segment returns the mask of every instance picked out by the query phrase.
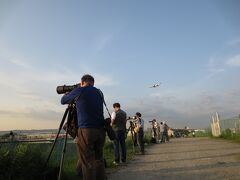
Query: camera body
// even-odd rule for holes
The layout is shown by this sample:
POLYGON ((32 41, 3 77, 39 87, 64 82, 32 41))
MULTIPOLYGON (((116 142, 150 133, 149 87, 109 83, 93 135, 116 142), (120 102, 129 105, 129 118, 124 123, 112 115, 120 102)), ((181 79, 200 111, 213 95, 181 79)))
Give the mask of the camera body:
POLYGON ((58 94, 63 94, 67 92, 69 92, 76 88, 80 86, 80 84, 76 84, 74 85, 69 85, 57 86, 56 90, 58 94))
POLYGON ((126 119, 129 120, 136 120, 137 119, 136 116, 130 117, 130 116, 126 119))
MULTIPOLYGON (((108 136, 110 140, 115 140, 116 138, 115 132, 113 130, 111 126, 111 118, 108 118, 104 119, 104 128, 107 133, 108 136)), ((81 84, 77 84, 73 85, 69 85, 57 86, 56 90, 58 94, 63 94, 69 92, 70 92, 74 89, 81 86, 79 85, 81 84)), ((76 118, 72 118, 71 121, 70 125, 68 126, 70 130, 68 130, 68 132, 74 139, 76 136, 75 130, 77 130, 77 113, 75 117, 76 118), (70 134, 69 131, 72 130, 75 132, 72 134, 70 134)), ((65 130, 67 126, 68 125, 66 125, 65 130)))
POLYGON ((152 123, 156 123, 157 122, 156 119, 154 119, 152 120, 147 122, 152 123))

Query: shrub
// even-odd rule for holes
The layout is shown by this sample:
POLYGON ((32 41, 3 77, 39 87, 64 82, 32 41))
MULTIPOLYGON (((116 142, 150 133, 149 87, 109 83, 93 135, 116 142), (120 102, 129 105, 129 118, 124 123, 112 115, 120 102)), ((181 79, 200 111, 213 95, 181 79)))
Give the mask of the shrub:
POLYGON ((232 140, 240 141, 240 133, 238 132, 235 133, 230 130, 231 129, 227 129, 223 131, 222 132, 220 138, 222 138, 232 140))
POLYGON ((44 164, 46 159, 43 152, 43 147, 39 145, 22 144, 10 143, 12 144, 4 145, 0 150, 0 179, 10 179, 14 180, 16 179, 21 180, 36 179, 34 180, 43 179, 44 164))
MULTIPOLYGON (((21 143, 13 143, 5 144, 0 146, 0 179, 23 180, 40 180, 44 179, 46 172, 53 176, 46 178, 53 180, 57 178, 57 174, 59 170, 59 165, 61 156, 63 141, 59 140, 56 145, 46 170, 44 166, 49 152, 52 144, 38 143, 39 144, 21 143)), ((78 158, 77 155, 77 149, 75 143, 68 143, 65 155, 63 171, 63 178, 67 180, 68 179, 77 179, 79 178, 75 175, 75 171, 78 158)), ((108 167, 113 166, 112 162, 114 161, 114 151, 113 142, 107 140, 104 147, 104 157, 106 160, 108 167)), ((131 137, 126 138, 127 160, 129 161, 133 156, 133 143, 131 137)), ((149 144, 151 140, 151 136, 146 133, 144 139, 145 143, 149 144)), ((135 146, 135 151, 137 148, 135 146)))

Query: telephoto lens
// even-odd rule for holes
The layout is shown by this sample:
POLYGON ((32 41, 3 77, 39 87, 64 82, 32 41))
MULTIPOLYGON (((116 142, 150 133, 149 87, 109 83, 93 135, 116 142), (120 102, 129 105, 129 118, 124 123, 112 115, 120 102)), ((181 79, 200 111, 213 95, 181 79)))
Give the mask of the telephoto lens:
POLYGON ((69 92, 76 88, 80 86, 80 84, 76 84, 74 85, 69 85, 57 86, 56 90, 58 94, 63 94, 67 92, 69 92))

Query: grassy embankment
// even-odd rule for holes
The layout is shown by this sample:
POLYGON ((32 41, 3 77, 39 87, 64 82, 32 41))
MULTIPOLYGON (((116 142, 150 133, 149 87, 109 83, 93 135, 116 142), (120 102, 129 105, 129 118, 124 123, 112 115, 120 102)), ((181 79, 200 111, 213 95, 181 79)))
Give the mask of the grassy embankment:
POLYGON ((239 142, 240 144, 240 132, 234 133, 229 129, 226 129, 226 130, 222 132, 220 138, 221 138, 234 141, 235 142, 239 142))
MULTIPOLYGON (((235 142, 239 142, 240 144, 240 132, 233 133, 230 129, 225 129, 227 130, 222 131, 220 136, 216 138, 226 139, 227 140, 231 140, 235 142)), ((196 132, 195 136, 198 137, 208 137, 215 138, 217 137, 213 137, 211 132, 212 131, 208 130, 205 132, 196 132)))
MULTIPOLYGON (((52 144, 47 144, 41 143, 37 144, 23 143, 11 143, 13 144, 1 145, 0 148, 0 180, 4 179, 5 180, 9 179, 13 180, 17 179, 18 180, 43 180, 44 165, 52 144)), ((77 155, 77 149, 75 143, 68 143, 64 161, 64 165, 63 172, 64 179, 69 179, 73 180, 75 179, 79 179, 75 174, 76 164, 78 159, 76 153, 77 155)), ((59 141, 51 157, 47 172, 53 172, 54 176, 58 172, 58 168, 61 156, 62 143, 63 142, 59 141)), ((106 141, 104 149, 104 155, 107 162, 108 167, 112 167, 112 163, 114 159, 113 143, 109 141, 106 141)), ((133 156, 132 146, 132 142, 129 137, 126 142, 127 152, 127 161, 131 160, 133 156)), ((150 144, 150 139, 149 135, 145 135, 145 140, 146 144, 150 144)), ((54 180, 54 178, 52 177, 48 179, 54 180)))
POLYGON ((199 131, 195 132, 195 137, 211 137, 212 135, 211 131, 207 129, 207 130, 203 132, 201 131, 199 131))

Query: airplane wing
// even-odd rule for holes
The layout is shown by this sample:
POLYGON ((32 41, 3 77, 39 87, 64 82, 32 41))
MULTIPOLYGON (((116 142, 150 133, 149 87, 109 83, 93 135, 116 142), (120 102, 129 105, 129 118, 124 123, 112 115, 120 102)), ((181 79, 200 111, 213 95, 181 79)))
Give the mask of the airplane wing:
POLYGON ((149 87, 150 88, 154 88, 159 87, 161 83, 156 83, 158 84, 155 84, 149 87))

